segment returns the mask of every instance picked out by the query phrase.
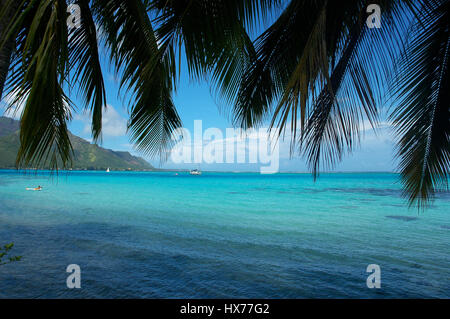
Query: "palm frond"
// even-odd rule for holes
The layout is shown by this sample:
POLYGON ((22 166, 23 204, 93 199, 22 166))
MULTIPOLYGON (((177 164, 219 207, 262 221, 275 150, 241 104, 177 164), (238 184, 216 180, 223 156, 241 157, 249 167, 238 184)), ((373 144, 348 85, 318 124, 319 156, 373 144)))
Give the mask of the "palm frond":
POLYGON ((315 100, 314 94, 317 90, 316 86, 318 85, 322 87, 328 84, 330 80, 328 75, 329 63, 327 54, 326 35, 326 24, 327 18, 326 11, 326 6, 324 5, 310 32, 296 67, 291 74, 290 78, 286 85, 280 101, 274 111, 271 127, 276 126, 286 128, 289 115, 291 113, 291 130, 292 138, 295 142, 297 131, 297 114, 300 113, 301 122, 300 123, 302 129, 305 124, 305 119, 307 115, 307 104, 308 100, 315 100), (274 122, 278 119, 277 123, 274 122))
POLYGON ((90 0, 78 0, 74 3, 80 6, 80 12, 81 16, 79 28, 72 28, 69 34, 69 62, 73 71, 73 78, 72 83, 78 83, 78 91, 82 93, 85 101, 85 108, 90 110, 92 117, 92 135, 95 142, 100 138, 102 123, 102 112, 104 107, 106 107, 106 94, 98 50, 97 32, 96 27, 89 4, 90 0))
POLYGON ((419 18, 411 42, 401 61, 399 69, 403 70, 395 84, 393 92, 397 98, 395 102, 397 106, 392 114, 392 119, 395 126, 398 140, 398 155, 400 159, 400 170, 405 190, 411 205, 417 203, 418 207, 425 207, 433 197, 437 190, 448 187, 448 180, 450 157, 450 101, 449 92, 450 76, 449 72, 450 14, 449 1, 429 1, 425 10, 418 12, 419 18))
POLYGON ((362 68, 357 69, 362 73, 349 72, 349 66, 355 62, 354 57, 364 31, 364 27, 360 19, 353 25, 342 53, 327 82, 323 87, 318 97, 313 103, 311 114, 302 137, 302 142, 305 147, 304 151, 314 176, 318 174, 322 158, 326 166, 331 166, 342 159, 344 152, 352 150, 354 138, 358 137, 359 129, 358 124, 362 121, 361 111, 365 109, 367 117, 372 121, 376 121, 377 112, 368 81, 362 68), (353 84, 349 88, 356 91, 342 90, 348 73, 353 84), (358 100, 362 105, 356 105, 354 100, 355 94, 358 100))
POLYGON ((11 60, 15 47, 16 41, 15 43, 16 34, 12 34, 8 32, 9 29, 15 20, 14 19, 17 15, 22 5, 22 3, 18 1, 4 0, 0 0, 0 101, 2 98, 6 80, 9 70, 11 64, 11 60))
POLYGON ((122 75, 121 86, 133 93, 132 98, 133 102, 130 106, 130 120, 128 125, 131 139, 136 145, 137 149, 151 156, 159 155, 164 158, 173 143, 171 137, 173 131, 181 126, 181 121, 172 102, 173 80, 176 72, 173 54, 165 54, 167 48, 163 45, 159 48, 155 34, 143 2, 138 0, 124 2, 118 1, 98 1, 96 7, 100 18, 99 21, 105 33, 106 41, 112 52, 113 61, 117 70, 121 70, 122 75))
POLYGON ((405 9, 412 4, 408 1, 402 2, 381 0, 379 3, 383 9, 383 29, 368 30, 365 24, 367 1, 342 2, 297 0, 291 2, 280 17, 257 41, 257 60, 251 64, 242 83, 234 107, 236 122, 243 126, 252 126, 260 124, 270 112, 273 104, 276 104, 270 126, 279 126, 281 135, 285 133, 285 129, 290 127, 292 152, 297 145, 299 151, 305 154, 315 177, 323 161, 324 166, 331 167, 340 160, 345 153, 350 153, 359 143, 361 125, 367 118, 373 128, 377 124, 379 110, 377 106, 382 105, 386 86, 384 79, 391 75, 395 65, 393 58, 400 55, 402 44, 402 36, 406 33, 412 17, 404 14, 405 9))
POLYGON ((251 61, 245 71, 235 101, 233 109, 235 125, 245 128, 256 126, 262 123, 270 111, 272 104, 284 91, 285 87, 301 56, 302 48, 306 45, 311 31, 314 27, 323 1, 294 0, 290 2, 277 20, 255 41, 256 53, 256 58, 251 61))
POLYGON ((67 43, 68 39, 66 21, 66 14, 67 6, 65 1, 54 1, 46 0, 38 3, 30 2, 30 6, 20 14, 32 18, 30 23, 19 33, 18 63, 13 70, 9 83, 10 93, 14 95, 14 104, 21 102, 25 104, 21 118, 20 145, 17 158, 17 167, 40 167, 49 166, 55 170, 59 167, 66 168, 70 165, 72 150, 67 128, 67 123, 71 118, 70 102, 64 93, 62 87, 67 71, 67 43), (34 13, 33 17, 28 16, 30 12, 34 13))
POLYGON ((199 79, 210 76, 217 92, 224 98, 229 101, 234 98, 240 85, 240 81, 249 62, 253 59, 255 54, 253 46, 247 32, 254 24, 263 20, 271 9, 280 5, 280 1, 232 0, 199 0, 195 1, 185 0, 157 1, 151 1, 150 9, 155 15, 154 21, 157 28, 158 43, 177 52, 181 57, 181 50, 184 49, 188 70, 192 78, 199 79))

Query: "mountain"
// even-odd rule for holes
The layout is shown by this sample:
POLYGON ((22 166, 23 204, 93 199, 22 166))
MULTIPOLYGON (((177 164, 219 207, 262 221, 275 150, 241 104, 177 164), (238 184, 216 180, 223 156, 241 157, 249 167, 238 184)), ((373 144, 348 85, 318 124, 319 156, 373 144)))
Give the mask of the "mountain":
MULTIPOLYGON (((92 144, 85 140, 70 133, 70 137, 74 151, 74 155, 73 170, 105 170, 109 167, 112 170, 155 170, 152 166, 142 158, 133 156, 128 152, 115 151, 103 148, 95 144, 92 144)), ((0 168, 14 168, 18 149, 20 144, 19 135, 19 130, 20 126, 18 121, 5 117, 0 117, 0 168)))
POLYGON ((5 117, 0 117, 0 137, 1 137, 12 134, 19 130, 20 126, 20 122, 13 119, 5 117))

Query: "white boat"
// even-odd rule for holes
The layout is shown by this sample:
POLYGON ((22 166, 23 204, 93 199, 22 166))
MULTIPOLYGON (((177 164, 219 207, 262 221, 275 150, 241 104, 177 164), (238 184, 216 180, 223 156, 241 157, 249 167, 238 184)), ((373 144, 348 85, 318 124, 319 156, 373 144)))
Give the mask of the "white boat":
POLYGON ((108 174, 110 172, 110 168, 108 167, 106 171, 108 174))
POLYGON ((200 175, 203 173, 197 169, 192 170, 190 171, 190 175, 200 175))

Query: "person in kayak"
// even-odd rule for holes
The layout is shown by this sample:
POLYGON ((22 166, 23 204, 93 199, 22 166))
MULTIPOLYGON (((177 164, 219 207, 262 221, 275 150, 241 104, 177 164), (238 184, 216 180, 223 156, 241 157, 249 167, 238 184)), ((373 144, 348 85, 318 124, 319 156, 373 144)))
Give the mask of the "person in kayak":
POLYGON ((39 186, 35 188, 26 188, 27 191, 41 191, 43 189, 42 186, 39 186))

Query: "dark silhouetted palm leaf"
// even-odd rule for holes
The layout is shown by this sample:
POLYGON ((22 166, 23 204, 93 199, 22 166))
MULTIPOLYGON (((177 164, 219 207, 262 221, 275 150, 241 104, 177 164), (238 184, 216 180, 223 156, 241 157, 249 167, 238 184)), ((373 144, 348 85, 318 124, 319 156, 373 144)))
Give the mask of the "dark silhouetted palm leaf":
POLYGON ((103 107, 106 107, 106 95, 98 50, 97 30, 93 16, 89 6, 90 0, 78 0, 74 3, 79 5, 81 14, 80 27, 71 29, 69 36, 69 62, 73 69, 74 77, 71 83, 78 83, 80 92, 84 95, 84 99, 86 103, 86 108, 91 110, 92 116, 92 134, 95 142, 100 137, 102 125, 102 115, 103 107))
POLYGON ((413 204, 417 199, 421 208, 427 204, 436 189, 448 188, 448 179, 450 160, 450 97, 449 47, 450 43, 450 3, 446 1, 430 1, 420 13, 420 22, 415 26, 411 41, 400 63, 400 76, 394 84, 394 93, 397 97, 396 106, 392 116, 399 141, 398 154, 400 158, 400 168, 407 195, 413 204))
MULTIPOLYGON (((421 70, 420 78, 424 79, 425 72, 430 77, 420 85, 420 95, 424 93, 425 82, 429 85, 428 96, 445 102, 445 96, 438 92, 438 87, 445 88, 445 71, 437 72, 446 68, 447 60, 444 49, 449 29, 447 17, 438 18, 436 11, 448 7, 448 1, 377 1, 382 9, 382 29, 368 29, 365 24, 367 16, 365 9, 371 1, 325 1, 292 0, 276 22, 256 40, 256 59, 250 63, 240 83, 240 89, 234 98, 234 113, 237 124, 243 127, 259 125, 267 115, 273 115, 271 125, 281 127, 280 134, 290 129, 293 150, 298 150, 305 155, 313 173, 317 175, 321 167, 331 167, 359 143, 361 126, 366 119, 375 129, 382 106, 389 101, 385 95, 391 83, 402 73, 406 76, 398 82, 398 90, 403 102, 396 112, 396 123, 402 140, 400 148, 403 176, 411 202, 418 201, 420 206, 438 185, 446 184, 448 176, 448 103, 443 103, 444 107, 436 110, 442 125, 439 130, 432 130, 430 120, 413 121, 412 116, 407 110, 417 103, 415 116, 434 113, 424 104, 427 99, 414 100, 411 94, 419 94, 411 90, 421 70), (425 59, 410 60, 400 66, 396 63, 403 54, 412 55, 411 49, 405 53, 404 49, 412 30, 417 30, 415 38, 433 43, 433 39, 441 44, 425 58, 436 57, 428 63, 424 63, 425 59), (438 22, 434 33, 420 35, 428 28, 422 29, 416 25, 431 25, 438 22), (419 138, 417 134, 427 137, 421 151, 419 142, 411 142, 412 137, 419 138), (438 85, 437 74, 442 74, 442 87, 438 85), (404 70, 416 70, 416 74, 404 70), (434 164, 428 163, 435 158, 434 164), (419 162, 420 153, 423 157, 419 162), (426 12, 430 15, 420 14, 426 12)), ((416 50, 422 52, 425 42, 419 42, 416 50)))
POLYGON ((67 7, 64 1, 48 1, 40 1, 39 6, 27 7, 22 11, 15 25, 19 33, 17 42, 19 47, 10 81, 11 91, 14 95, 14 104, 24 103, 24 107, 21 117, 20 146, 17 161, 17 166, 28 165, 40 166, 49 165, 55 170, 59 166, 66 168, 70 164, 72 149, 68 135, 67 124, 71 117, 70 103, 63 90, 64 80, 67 73, 68 47, 68 36, 66 23, 67 7))

